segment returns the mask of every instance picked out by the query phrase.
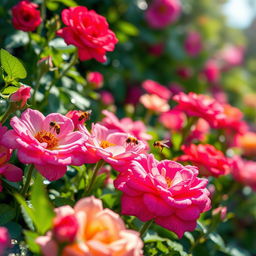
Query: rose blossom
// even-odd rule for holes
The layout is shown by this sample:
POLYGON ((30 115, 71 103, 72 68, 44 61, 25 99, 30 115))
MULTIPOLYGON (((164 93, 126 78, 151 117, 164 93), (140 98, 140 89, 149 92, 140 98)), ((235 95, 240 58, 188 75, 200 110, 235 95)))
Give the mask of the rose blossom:
POLYGON ((21 86, 15 93, 11 94, 10 98, 10 102, 17 102, 18 105, 19 103, 20 108, 22 108, 26 105, 27 101, 31 96, 30 91, 31 91, 31 87, 23 85, 21 85, 21 86))
MULTIPOLYGON (((103 209, 102 202, 98 199, 92 196, 92 197, 82 199, 78 201, 73 209, 69 206, 64 206, 62 210, 67 210, 68 215, 72 214, 77 219, 78 225, 78 231, 76 234, 74 242, 69 244, 64 247, 61 256, 68 256, 75 255, 80 256, 84 255, 103 256, 141 256, 143 244, 138 233, 132 230, 127 230, 121 217, 109 209, 103 209)), ((48 232, 46 236, 37 237, 36 241, 40 246, 44 256, 57 256, 57 251, 58 245, 52 238, 52 233, 48 232), (51 248, 47 248, 50 244, 51 248)), ((58 211, 61 208, 57 208, 58 211)))
POLYGON ((178 131, 182 129, 184 125, 186 118, 185 114, 181 111, 177 110, 175 108, 166 112, 162 113, 161 114, 159 118, 160 123, 164 125, 166 128, 171 130, 178 131))
POLYGON ((140 97, 140 104, 141 102, 144 106, 144 107, 157 113, 160 113, 168 111, 170 107, 169 106, 167 100, 165 100, 154 94, 145 94, 140 97))
POLYGON ((89 10, 83 6, 79 6, 62 10, 62 19, 63 23, 67 26, 57 31, 57 34, 61 37, 63 37, 66 43, 75 45, 78 49, 78 53, 80 60, 85 61, 93 58, 100 62, 105 62, 107 59, 106 52, 115 50, 115 45, 118 41, 114 33, 109 29, 109 25, 104 17, 98 14, 93 10, 89 10))
POLYGON ((142 87, 150 94, 154 94, 158 96, 163 99, 168 100, 171 98, 171 93, 169 89, 162 85, 152 80, 146 80, 142 83, 142 87))
POLYGON ((90 119, 91 111, 91 110, 86 111, 76 110, 71 110, 73 111, 69 111, 66 115, 66 117, 70 118, 73 122, 75 130, 76 129, 78 129, 78 125, 80 124, 84 124, 86 121, 90 119))
POLYGON ((234 156, 232 160, 233 160, 232 165, 231 172, 234 178, 234 179, 243 184, 246 185, 250 186, 255 192, 256 190, 256 162, 254 161, 242 159, 242 158, 238 156, 234 156))
POLYGON ((4 253, 7 248, 11 247, 11 241, 9 233, 7 228, 3 227, 0 227, 0 255, 7 255, 4 253))
POLYGON ((143 122, 139 120, 134 122, 131 118, 127 117, 123 118, 119 120, 112 112, 105 110, 101 111, 105 116, 102 121, 102 125, 103 125, 109 129, 116 130, 116 131, 130 134, 140 140, 145 141, 152 139, 152 136, 146 133, 146 127, 143 122))
POLYGON ((37 11, 38 5, 25 0, 24 1, 20 1, 19 3, 12 7, 11 12, 12 10, 12 22, 15 29, 24 31, 26 32, 33 31, 39 26, 41 22, 40 12, 38 9, 37 11))
POLYGON ((200 117, 206 120, 211 126, 215 128, 218 126, 219 122, 225 118, 224 109, 222 105, 212 98, 208 96, 191 92, 187 94, 186 94, 182 92, 173 97, 174 101, 178 102, 176 109, 183 111, 189 116, 193 116, 200 117))
POLYGON ((101 91, 100 93, 100 97, 103 104, 108 106, 109 105, 115 104, 114 103, 114 98, 112 94, 110 92, 106 91, 101 91))
POLYGON ((209 83, 215 83, 219 81, 221 76, 219 64, 214 60, 211 60, 207 61, 203 70, 203 74, 209 83))
POLYGON ((157 224, 174 232, 181 238, 186 231, 193 231, 196 227, 196 221, 202 212, 207 211, 210 207, 209 191, 206 189, 207 179, 197 178, 198 172, 197 167, 191 166, 185 166, 173 161, 165 160, 160 162, 154 159, 153 155, 142 155, 132 162, 125 172, 121 172, 114 182, 116 188, 124 192, 121 199, 122 209, 122 214, 129 215, 133 215, 145 222, 153 219, 157 224))
POLYGON ((212 211, 212 215, 214 216, 219 215, 220 219, 223 221, 225 220, 227 213, 227 207, 225 206, 220 206, 216 208, 212 211))
POLYGON ((93 88, 98 89, 102 87, 104 80, 104 79, 103 75, 99 72, 89 72, 86 77, 86 78, 88 82, 93 88))
POLYGON ((208 144, 202 145, 204 144, 194 145, 196 144, 192 144, 188 146, 182 146, 182 150, 184 151, 184 155, 180 156, 177 161, 183 161, 190 162, 198 167, 199 169, 200 174, 204 176, 212 176, 217 177, 221 175, 225 175, 229 173, 230 171, 230 167, 229 169, 230 162, 224 155, 221 151, 217 150, 214 146, 208 144))
POLYGON ((84 159, 86 163, 95 163, 102 159, 113 167, 117 169, 124 167, 134 158, 138 156, 142 152, 143 152, 146 146, 142 141, 138 140, 137 139, 137 143, 132 142, 128 144, 127 139, 134 136, 129 134, 117 132, 110 129, 97 123, 98 124, 92 124, 91 132, 89 132, 85 126, 79 125, 79 130, 89 138, 85 143, 86 150, 84 153, 84 159))
POLYGON ((178 18, 181 12, 181 5, 179 0, 153 0, 146 12, 145 17, 147 22, 152 28, 156 28, 156 29, 165 27, 170 24, 176 21, 178 18))
POLYGON ((202 41, 201 36, 198 32, 194 31, 189 31, 191 32, 188 32, 186 39, 184 43, 184 47, 186 52, 189 56, 195 57, 196 56, 201 52, 202 48, 202 41))
POLYGON ((82 146, 87 138, 85 135, 77 131, 74 132, 74 126, 71 119, 57 113, 52 113, 45 117, 43 114, 36 110, 28 109, 23 112, 20 118, 16 117, 16 116, 11 119, 10 124, 14 130, 8 130, 1 142, 6 146, 17 150, 18 157, 21 162, 27 164, 34 164, 36 169, 46 178, 51 181, 61 178, 65 173, 68 165, 80 165, 84 163, 83 155, 81 154, 82 146))

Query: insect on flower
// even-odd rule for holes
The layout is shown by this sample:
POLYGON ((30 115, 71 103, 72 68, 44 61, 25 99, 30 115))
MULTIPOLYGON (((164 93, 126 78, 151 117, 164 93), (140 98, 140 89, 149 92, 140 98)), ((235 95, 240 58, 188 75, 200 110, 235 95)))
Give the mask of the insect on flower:
POLYGON ((166 144, 164 144, 170 141, 168 140, 163 140, 161 141, 155 141, 153 144, 154 147, 160 149, 161 153, 162 152, 164 147, 167 148, 168 148, 170 147, 166 144))
POLYGON ((126 140, 126 142, 127 144, 132 143, 138 145, 138 139, 134 137, 128 137, 126 140))
POLYGON ((92 111, 93 110, 87 110, 89 111, 82 112, 80 115, 79 119, 77 120, 82 121, 84 118, 85 120, 85 122, 90 119, 90 118, 92 111))
POLYGON ((53 127, 53 130, 56 132, 57 136, 60 132, 60 124, 54 121, 51 121, 49 125, 50 125, 50 131, 53 127))

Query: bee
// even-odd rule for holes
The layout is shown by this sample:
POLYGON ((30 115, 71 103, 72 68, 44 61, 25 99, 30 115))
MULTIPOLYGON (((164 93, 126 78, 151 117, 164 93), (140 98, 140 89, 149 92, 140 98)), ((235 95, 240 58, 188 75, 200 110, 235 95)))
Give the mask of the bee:
POLYGON ((84 118, 86 122, 88 119, 89 121, 92 111, 92 110, 87 110, 89 111, 82 112, 80 115, 79 119, 77 120, 82 121, 84 118))
POLYGON ((170 147, 166 144, 164 144, 170 141, 168 140, 165 140, 161 141, 155 141, 153 144, 154 147, 160 149, 161 153, 162 152, 164 147, 168 148, 170 147))
POLYGON ((60 126, 57 122, 53 121, 51 121, 49 125, 50 125, 50 129, 51 129, 54 128, 52 129, 56 132, 57 136, 60 132, 60 126))
POLYGON ((138 145, 139 143, 137 138, 133 137, 128 137, 126 140, 126 142, 127 144, 132 143, 138 145))

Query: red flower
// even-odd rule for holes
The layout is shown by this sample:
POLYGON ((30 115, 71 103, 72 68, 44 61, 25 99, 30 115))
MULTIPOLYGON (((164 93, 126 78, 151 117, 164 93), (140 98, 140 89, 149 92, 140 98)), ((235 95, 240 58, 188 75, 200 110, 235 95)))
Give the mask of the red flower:
POLYGON ((31 3, 29 1, 25 0, 26 1, 21 1, 16 5, 12 8, 12 22, 15 29, 21 30, 26 32, 31 31, 33 31, 40 25, 41 21, 40 12, 41 11, 37 10, 38 6, 37 4, 31 3))
POLYGON ((105 18, 92 10, 89 11, 86 7, 79 6, 68 9, 62 10, 62 20, 67 27, 64 28, 57 31, 57 34, 62 37, 63 37, 66 43, 75 45, 78 49, 79 58, 83 61, 88 60, 93 58, 100 62, 104 62, 107 60, 106 55, 106 51, 113 51, 116 43, 118 41, 114 33, 110 30, 107 22, 105 18))

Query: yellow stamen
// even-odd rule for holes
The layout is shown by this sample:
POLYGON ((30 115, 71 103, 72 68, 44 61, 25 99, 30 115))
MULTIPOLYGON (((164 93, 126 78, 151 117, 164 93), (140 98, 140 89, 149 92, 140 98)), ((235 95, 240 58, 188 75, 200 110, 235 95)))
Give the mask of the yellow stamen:
POLYGON ((111 146, 115 146, 116 145, 108 141, 102 140, 104 141, 101 141, 100 145, 103 149, 107 148, 111 146))
POLYGON ((49 132, 42 130, 43 131, 39 131, 35 136, 36 139, 41 143, 47 143, 47 149, 51 150, 55 149, 58 145, 58 139, 50 132, 49 132))
POLYGON ((172 184, 172 180, 168 177, 166 177, 166 181, 168 188, 170 188, 172 184))

